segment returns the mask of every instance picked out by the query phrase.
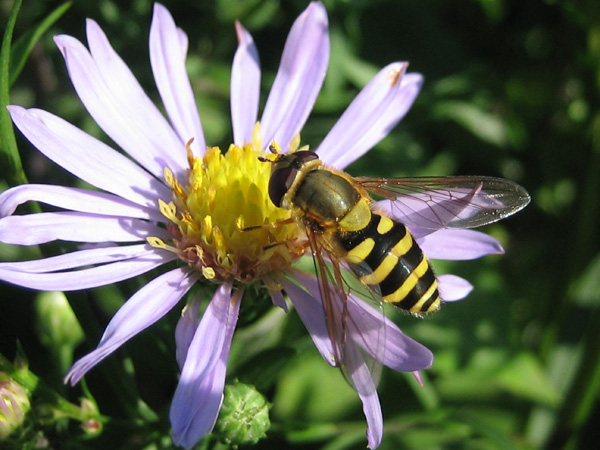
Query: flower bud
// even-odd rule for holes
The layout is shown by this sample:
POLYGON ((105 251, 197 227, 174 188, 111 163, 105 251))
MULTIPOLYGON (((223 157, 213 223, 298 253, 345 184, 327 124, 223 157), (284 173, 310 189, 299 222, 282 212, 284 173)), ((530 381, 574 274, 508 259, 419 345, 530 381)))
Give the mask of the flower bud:
POLYGON ((31 405, 26 390, 5 372, 0 372, 0 440, 4 439, 21 426, 31 405))
POLYGON ((238 382, 226 386, 224 390, 224 398, 216 428, 217 433, 226 444, 238 445, 256 444, 258 440, 266 435, 266 431, 270 428, 269 405, 265 397, 252 386, 238 382))
POLYGON ((60 361, 61 365, 60 369, 64 371, 70 366, 72 362, 70 357, 75 347, 82 342, 84 335, 83 331, 63 292, 44 292, 37 295, 35 306, 36 318, 36 326, 40 340, 51 351, 56 353, 56 357, 63 357, 66 352, 66 360, 60 361))

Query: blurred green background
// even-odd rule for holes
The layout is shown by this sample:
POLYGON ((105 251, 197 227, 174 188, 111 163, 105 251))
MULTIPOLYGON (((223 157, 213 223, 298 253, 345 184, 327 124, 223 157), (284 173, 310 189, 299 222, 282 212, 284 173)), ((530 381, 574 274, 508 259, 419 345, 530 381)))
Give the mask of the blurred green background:
MULTIPOLYGON (((385 420, 384 449, 595 449, 599 438, 600 328, 600 260, 598 195, 600 191, 600 1, 440 0, 327 0, 332 54, 325 86, 301 138, 314 149, 355 95, 381 67, 393 61, 411 61, 409 70, 422 73, 426 83, 412 110, 384 141, 348 169, 351 174, 389 176, 474 174, 505 177, 523 184, 534 200, 523 212, 485 230, 502 241, 507 254, 475 261, 435 264, 438 273, 453 272, 470 280, 476 288, 466 300, 446 305, 440 312, 422 321, 393 311, 390 315, 408 335, 430 347, 436 356, 433 367, 422 374, 425 385, 419 388, 410 375, 385 370, 379 388, 385 420)), ((100 289, 67 295, 85 331, 78 330, 63 297, 3 285, 0 300, 0 353, 12 361, 21 350, 36 377, 33 407, 23 427, 8 441, 0 441, 0 448, 84 448, 170 449, 168 409, 177 378, 173 333, 179 310, 140 335, 90 373, 84 385, 68 389, 61 380, 72 361, 96 345, 103 328, 119 305, 145 281, 139 279, 100 289)), ((319 356, 297 316, 273 310, 265 297, 245 298, 242 314, 253 315, 256 305, 265 305, 266 315, 241 324, 234 339, 229 377, 256 384, 272 404, 272 427, 257 448, 366 448, 364 416, 357 396, 319 356)), ((230 66, 237 43, 233 24, 237 18, 250 30, 259 49, 263 73, 263 103, 273 80, 288 30, 308 2, 288 0, 187 0, 164 2, 189 38, 188 66, 208 143, 226 148, 232 137, 229 115, 230 66)), ((52 36, 64 32, 85 41, 85 17, 97 20, 151 97, 158 99, 148 59, 148 38, 152 9, 151 0, 75 2, 40 38, 10 91, 10 103, 49 110, 108 142, 77 99, 52 36)), ((77 181, 41 155, 16 133, 28 181, 72 185, 77 181)), ((25 0, 16 23, 13 44, 44 21, 61 2, 25 0)), ((34 250, 2 245, 1 261, 34 258, 34 250)), ((13 1, 0 0, 0 24, 3 33, 13 1)), ((215 439, 206 439, 201 448, 226 448, 215 439)), ((14 181, 2 182, 2 190, 14 181)))

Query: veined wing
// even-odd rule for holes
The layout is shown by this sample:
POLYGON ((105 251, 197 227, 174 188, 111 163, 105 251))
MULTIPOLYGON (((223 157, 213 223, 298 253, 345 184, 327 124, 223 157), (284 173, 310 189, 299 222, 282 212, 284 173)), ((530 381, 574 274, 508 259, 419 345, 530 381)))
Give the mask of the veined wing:
POLYGON ((418 226, 426 229, 453 228, 473 228, 489 224, 509 216, 523 209, 530 202, 530 197, 526 190, 516 183, 502 178, 476 176, 461 176, 457 177, 372 178, 360 177, 354 179, 367 190, 385 199, 382 203, 383 207, 389 210, 393 217, 405 224, 418 226))
MULTIPOLYGON (((345 281, 340 263, 324 243, 320 235, 307 228, 307 234, 313 255, 313 259, 330 340, 334 350, 335 363, 341 370, 348 383, 360 394, 368 395, 375 389, 381 373, 381 363, 384 359, 385 345, 385 321, 383 315, 383 304, 380 310, 382 316, 377 320, 371 320, 367 317, 354 317, 359 314, 366 315, 350 301, 362 301, 349 298, 350 288, 345 281), (365 324, 370 324, 369 329, 364 330, 360 327, 365 324)), ((345 270, 349 276, 353 276, 350 271, 345 270)))

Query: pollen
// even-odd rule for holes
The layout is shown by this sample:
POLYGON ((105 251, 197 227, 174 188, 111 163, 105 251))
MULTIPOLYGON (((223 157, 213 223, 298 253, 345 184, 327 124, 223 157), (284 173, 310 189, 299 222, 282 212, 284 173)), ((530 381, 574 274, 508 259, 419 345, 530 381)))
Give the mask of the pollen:
POLYGON ((301 230, 290 218, 290 212, 274 206, 267 193, 272 165, 264 160, 271 160, 276 156, 260 150, 260 130, 257 124, 254 141, 241 147, 232 144, 224 154, 218 147, 208 148, 203 157, 193 157, 187 144, 189 167, 184 176, 178 178, 166 167, 164 171, 165 182, 172 188, 172 198, 170 202, 159 201, 159 209, 168 222, 167 229, 172 236, 172 243, 156 238, 147 239, 152 246, 176 252, 181 260, 200 272, 205 279, 217 282, 232 280, 248 283, 260 278, 271 279, 270 275, 283 271, 303 255, 307 247, 306 239, 301 230))

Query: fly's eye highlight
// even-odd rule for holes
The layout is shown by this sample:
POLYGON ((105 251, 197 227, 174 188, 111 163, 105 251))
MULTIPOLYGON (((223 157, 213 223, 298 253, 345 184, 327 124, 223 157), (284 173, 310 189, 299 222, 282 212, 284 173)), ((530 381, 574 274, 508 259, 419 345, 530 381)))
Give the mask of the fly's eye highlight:
POLYGON ((318 155, 314 152, 313 151, 303 150, 304 151, 300 151, 296 152, 292 155, 297 162, 300 166, 308 162, 319 159, 318 155))
POLYGON ((280 207, 283 200, 283 198, 292 185, 298 173, 298 169, 294 168, 291 164, 287 164, 280 166, 276 164, 273 169, 269 183, 269 195, 271 200, 275 206, 280 207))

